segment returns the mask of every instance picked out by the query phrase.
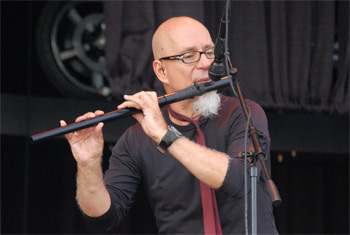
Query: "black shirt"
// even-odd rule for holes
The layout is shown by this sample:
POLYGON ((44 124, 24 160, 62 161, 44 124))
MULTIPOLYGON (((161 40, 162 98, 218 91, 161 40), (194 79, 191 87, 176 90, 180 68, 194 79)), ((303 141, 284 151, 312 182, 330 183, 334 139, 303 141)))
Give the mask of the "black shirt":
MULTIPOLYGON (((84 215, 89 227, 95 232, 102 233, 123 219, 127 211, 131 207, 140 184, 142 183, 156 219, 159 233, 178 234, 204 234, 200 187, 200 183, 189 171, 167 152, 163 154, 157 150, 157 144, 145 134, 139 124, 135 124, 126 131, 113 148, 108 169, 105 174, 105 183, 111 197, 112 205, 106 214, 98 218, 91 218, 84 215)), ((207 147, 227 154, 231 157, 228 171, 222 186, 215 191, 222 230, 223 234, 245 234, 244 211, 244 161, 239 157, 239 153, 244 151, 244 140, 246 125, 246 120, 242 113, 238 100, 230 97, 222 96, 222 104, 218 115, 214 118, 208 118, 201 121, 200 126, 204 133, 207 147)), ((257 199, 257 226, 259 234, 277 234, 273 214, 272 204, 268 196, 268 192, 264 185, 265 181, 258 162, 257 199)), ((267 122, 265 114, 259 105, 247 99, 246 103, 252 114, 252 123, 257 130, 267 132, 267 122)), ((184 126, 178 126, 171 122, 166 107, 162 111, 166 122, 176 127, 183 135, 192 140, 196 141, 196 128, 191 124, 184 126)), ((267 138, 260 143, 263 150, 266 154, 265 162, 269 171, 270 167, 269 149, 270 139, 267 133, 267 138)), ((248 220, 250 226, 250 196, 248 192, 248 220)), ((249 165, 248 167, 248 190, 250 190, 249 165)), ((250 143, 248 138, 248 147, 250 143)))

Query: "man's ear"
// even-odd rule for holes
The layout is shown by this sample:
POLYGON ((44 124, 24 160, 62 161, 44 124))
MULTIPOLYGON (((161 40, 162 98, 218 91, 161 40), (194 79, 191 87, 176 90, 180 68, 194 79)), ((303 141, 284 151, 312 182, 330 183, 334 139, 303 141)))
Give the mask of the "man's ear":
POLYGON ((161 61, 157 60, 154 60, 153 63, 153 68, 156 75, 160 81, 164 84, 168 84, 168 80, 166 75, 166 71, 164 70, 162 66, 161 61))

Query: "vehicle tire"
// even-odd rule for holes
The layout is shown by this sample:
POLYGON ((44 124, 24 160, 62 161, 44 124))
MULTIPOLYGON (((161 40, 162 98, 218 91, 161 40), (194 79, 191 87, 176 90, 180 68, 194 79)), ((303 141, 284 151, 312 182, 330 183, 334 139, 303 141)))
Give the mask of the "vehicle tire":
POLYGON ((38 57, 41 65, 50 82, 54 85, 61 94, 68 97, 81 98, 106 98, 110 96, 111 92, 106 76, 104 49, 106 44, 105 35, 105 27, 103 12, 103 5, 102 1, 48 1, 44 7, 40 15, 36 35, 38 57))

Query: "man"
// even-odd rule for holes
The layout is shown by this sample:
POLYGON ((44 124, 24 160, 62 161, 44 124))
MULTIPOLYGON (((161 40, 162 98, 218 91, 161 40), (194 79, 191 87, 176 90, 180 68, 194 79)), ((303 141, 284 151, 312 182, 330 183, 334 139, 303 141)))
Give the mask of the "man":
MULTIPOLYGON (((136 108, 143 111, 133 116, 139 123, 128 129, 113 148, 109 169, 103 177, 101 162, 103 145, 102 122, 97 126, 66 135, 77 163, 77 200, 89 226, 95 232, 103 233, 122 219, 134 200, 139 184, 143 185, 157 222, 159 233, 183 234, 218 233, 232 234, 245 232, 244 215, 244 185, 243 181, 244 163, 238 153, 244 150, 244 134, 246 123, 237 99, 221 96, 214 91, 199 97, 174 103, 161 110, 158 105, 157 94, 153 92, 140 92, 136 94, 125 96, 125 101, 117 109, 136 108)), ((174 17, 161 24, 154 34, 152 42, 154 57, 153 68, 158 78, 162 82, 167 93, 179 91, 196 83, 209 82, 208 69, 214 58, 213 52, 214 44, 207 29, 200 22, 188 17, 174 17)), ((272 205, 265 188, 263 176, 259 169, 258 188, 258 233, 277 233, 272 212, 272 205)), ((247 100, 247 104, 250 108, 254 125, 261 131, 267 131, 267 124, 264 112, 257 104, 247 100)), ((103 115, 101 110, 78 117, 76 122, 103 115)), ((261 142, 263 150, 267 153, 266 161, 269 162, 269 139, 261 142)), ((62 126, 67 124, 61 120, 62 126)))

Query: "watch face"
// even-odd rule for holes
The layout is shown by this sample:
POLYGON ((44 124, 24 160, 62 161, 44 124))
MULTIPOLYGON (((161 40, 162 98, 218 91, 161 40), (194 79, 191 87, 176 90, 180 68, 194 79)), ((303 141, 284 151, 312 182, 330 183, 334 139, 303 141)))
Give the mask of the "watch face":
POLYGON ((177 130, 177 129, 170 125, 168 126, 168 130, 164 137, 162 139, 157 148, 160 152, 164 153, 171 144, 178 138, 183 135, 177 130))
POLYGON ((183 135, 174 127, 170 125, 168 126, 168 130, 172 131, 177 137, 179 137, 183 135))

